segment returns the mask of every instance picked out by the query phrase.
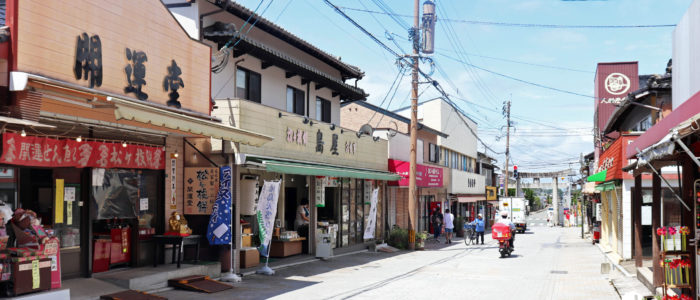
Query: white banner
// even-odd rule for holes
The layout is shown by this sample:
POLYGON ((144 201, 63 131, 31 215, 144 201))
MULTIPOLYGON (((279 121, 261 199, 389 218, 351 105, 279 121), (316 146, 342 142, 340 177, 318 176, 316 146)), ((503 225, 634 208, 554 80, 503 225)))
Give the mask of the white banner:
POLYGON ((365 229, 363 239, 370 239, 374 238, 375 227, 376 223, 377 204, 378 198, 378 193, 379 189, 375 188, 372 193, 371 200, 370 212, 367 221, 365 229))
POLYGON ((256 211, 258 222, 261 244, 264 246, 269 245, 271 238, 277 210, 277 205, 281 181, 265 181, 261 193, 260 193, 256 211))

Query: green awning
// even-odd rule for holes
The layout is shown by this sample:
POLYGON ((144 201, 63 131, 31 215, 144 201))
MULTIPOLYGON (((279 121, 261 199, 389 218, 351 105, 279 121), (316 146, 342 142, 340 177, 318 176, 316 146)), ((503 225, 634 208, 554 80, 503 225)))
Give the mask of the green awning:
POLYGON ((615 182, 611 182, 613 181, 598 185, 595 189, 599 191, 607 191, 614 190, 615 188, 615 182))
POLYGON ((607 169, 597 173, 590 176, 588 176, 587 181, 590 182, 603 182, 606 180, 607 170, 607 169))
POLYGON ((278 173, 302 175, 319 176, 340 177, 351 178, 368 179, 394 181, 400 180, 401 176, 395 173, 362 169, 357 169, 351 168, 299 163, 273 160, 263 160, 263 164, 268 172, 274 172, 278 173))

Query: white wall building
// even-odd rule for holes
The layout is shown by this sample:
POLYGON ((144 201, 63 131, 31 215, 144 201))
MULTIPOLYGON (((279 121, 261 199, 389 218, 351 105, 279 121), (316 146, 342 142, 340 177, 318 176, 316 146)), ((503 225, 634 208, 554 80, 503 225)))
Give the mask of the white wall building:
MULTIPOLYGON (((448 191, 452 200, 461 203, 474 203, 478 201, 485 201, 485 176, 477 173, 477 141, 478 128, 476 123, 468 117, 460 113, 447 102, 441 98, 437 98, 420 103, 418 107, 418 121, 448 135, 448 138, 438 136, 437 142, 440 149, 440 164, 445 167, 450 168, 450 184, 448 191)), ((395 112, 406 117, 410 117, 410 107, 405 107, 395 112)))

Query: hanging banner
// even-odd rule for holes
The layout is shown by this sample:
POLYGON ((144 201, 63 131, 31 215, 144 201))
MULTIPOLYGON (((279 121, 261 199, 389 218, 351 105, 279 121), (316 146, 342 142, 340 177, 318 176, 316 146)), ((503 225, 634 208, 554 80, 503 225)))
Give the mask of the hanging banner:
POLYGON ((0 159, 0 163, 16 165, 47 167, 69 167, 82 168, 86 167, 101 168, 165 169, 164 158, 164 152, 162 147, 158 147, 135 145, 129 145, 125 147, 120 143, 112 143, 92 141, 79 142, 72 139, 55 139, 46 137, 26 136, 22 137, 20 134, 3 132, 2 155, 0 159))
POLYGON ((377 210, 378 194, 379 190, 380 189, 376 188, 372 191, 370 211, 369 216, 367 220, 363 237, 365 240, 374 238, 375 229, 376 225, 376 216, 377 210))
POLYGON ((231 212, 230 208, 232 207, 231 180, 232 173, 230 166, 223 166, 217 174, 219 174, 218 192, 214 203, 212 207, 212 211, 206 235, 207 239, 211 245, 217 245, 230 244, 232 239, 231 234, 231 212))
POLYGON ((370 204, 372 191, 373 181, 374 180, 364 180, 363 185, 364 183, 363 194, 363 200, 364 204, 370 204))
POLYGON ((316 207, 325 207, 325 188, 327 180, 325 176, 316 176, 315 179, 315 194, 314 192, 315 198, 315 203, 316 207))
POLYGON ((197 215, 210 215, 213 207, 216 201, 217 194, 219 191, 219 168, 186 167, 184 172, 185 200, 184 214, 197 215))
POLYGON ((33 260, 31 264, 32 276, 32 289, 38 289, 40 286, 40 273, 39 268, 40 268, 39 264, 39 260, 33 260))
MULTIPOLYGON (((277 211, 277 201, 278 201, 280 185, 281 181, 265 181, 261 192, 259 196, 256 212, 259 229, 259 233, 261 244, 264 248, 266 248, 271 239, 275 219, 277 211)), ((268 252, 264 249, 266 251, 260 251, 261 255, 267 256, 268 252)))
POLYGON ((54 219, 56 224, 64 222, 64 195, 64 179, 57 179, 55 184, 56 188, 55 197, 55 219, 54 219))
POLYGON ((170 209, 177 209, 176 200, 176 191, 177 173, 176 169, 177 170, 176 166, 177 162, 176 158, 171 158, 171 175, 170 173, 171 190, 170 209))

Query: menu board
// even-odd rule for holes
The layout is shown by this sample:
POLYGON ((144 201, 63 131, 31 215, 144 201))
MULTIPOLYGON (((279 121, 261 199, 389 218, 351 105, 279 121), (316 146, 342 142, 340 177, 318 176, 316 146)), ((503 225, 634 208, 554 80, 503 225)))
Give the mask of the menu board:
POLYGON ((184 214, 189 215, 210 215, 218 193, 219 185, 219 168, 186 167, 184 175, 184 185, 185 189, 184 196, 184 214))

